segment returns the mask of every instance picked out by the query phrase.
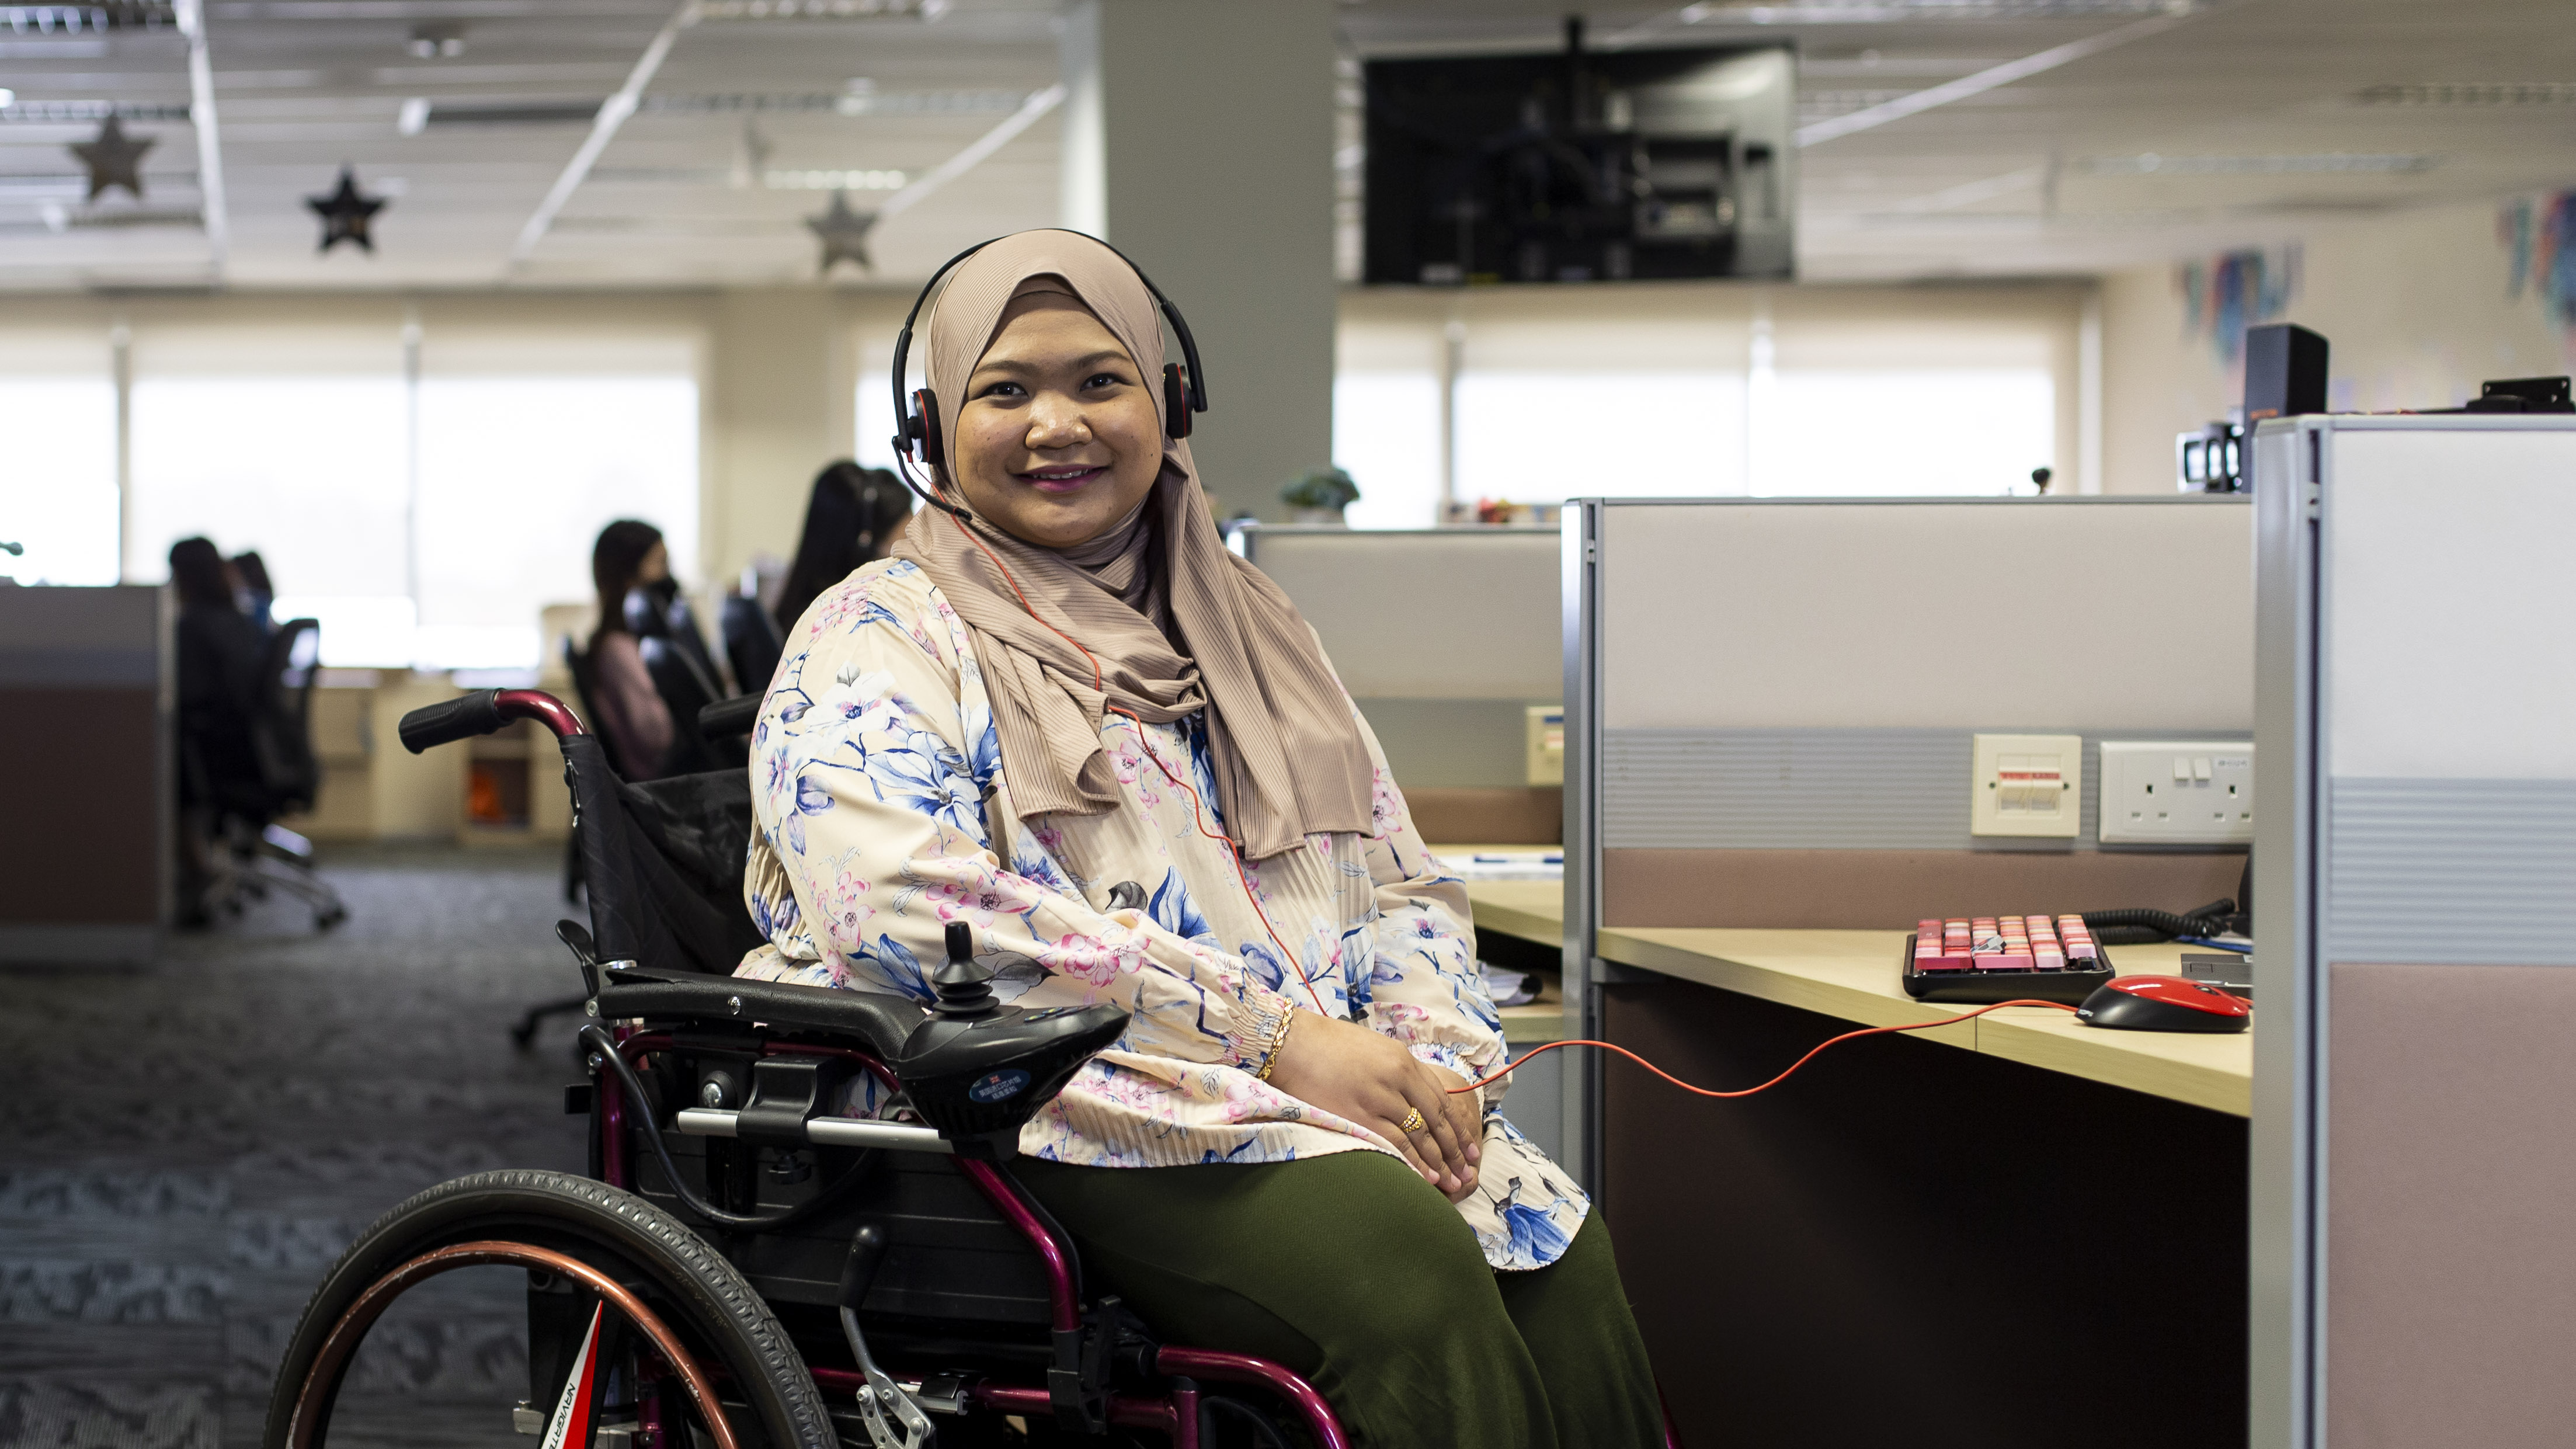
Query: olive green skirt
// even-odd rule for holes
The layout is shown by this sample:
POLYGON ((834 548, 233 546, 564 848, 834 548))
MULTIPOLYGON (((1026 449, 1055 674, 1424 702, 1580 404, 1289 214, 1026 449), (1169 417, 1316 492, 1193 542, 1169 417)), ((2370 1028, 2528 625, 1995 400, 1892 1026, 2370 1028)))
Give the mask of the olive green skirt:
POLYGON ((1356 1151, 1283 1163, 1146 1169, 1086 1167, 1021 1158, 1012 1170, 1078 1240, 1095 1291, 1115 1292, 1170 1343, 1263 1356, 1306 1376, 1331 1402, 1356 1446, 1410 1449, 1653 1449, 1663 1443, 1658 1396, 1642 1340, 1623 1294, 1606 1226, 1595 1209, 1558 1262, 1538 1270, 1494 1271, 1454 1206, 1399 1160, 1376 1152, 1356 1151))

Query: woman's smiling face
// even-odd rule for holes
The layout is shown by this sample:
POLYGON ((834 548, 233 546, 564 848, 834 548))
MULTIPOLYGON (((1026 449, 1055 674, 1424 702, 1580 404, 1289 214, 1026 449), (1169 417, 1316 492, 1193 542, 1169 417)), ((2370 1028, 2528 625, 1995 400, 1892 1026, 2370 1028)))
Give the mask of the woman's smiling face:
POLYGON ((972 373, 956 421, 951 471, 973 512, 1028 543, 1059 549, 1077 546, 1117 525, 1145 498, 1160 471, 1164 437, 1153 394, 1135 361, 1110 331, 1077 300, 1061 291, 1032 291, 1025 286, 1004 311, 1003 321, 972 373))

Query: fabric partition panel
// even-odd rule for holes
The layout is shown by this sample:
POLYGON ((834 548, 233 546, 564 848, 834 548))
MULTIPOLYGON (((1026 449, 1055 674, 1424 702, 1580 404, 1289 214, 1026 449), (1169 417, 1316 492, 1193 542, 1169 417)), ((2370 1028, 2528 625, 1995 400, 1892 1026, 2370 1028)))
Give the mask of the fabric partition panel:
POLYGON ((1562 790, 1529 780, 1526 749, 1528 709, 1558 703, 1561 678, 1558 532, 1553 528, 1497 527, 1396 530, 1254 525, 1244 532, 1244 555, 1285 590, 1317 632, 1340 678, 1371 724, 1425 839, 1446 844, 1540 844, 1562 839, 1562 790))
POLYGON ((1620 502, 1599 505, 1598 815, 1604 926, 1902 927, 1926 912, 2148 906, 2182 911, 2237 892, 2241 848, 2102 846, 2097 828, 2101 740, 2247 740, 2252 725, 2251 512, 2239 498, 1620 502), (2079 832, 2072 840, 1972 837, 1967 799, 1973 736, 1980 732, 2077 734, 2085 753, 2079 832))
POLYGON ((2298 1448, 2441 1442, 2511 1449, 2565 1443, 2576 1388, 2560 1365, 2576 1327, 2576 1250, 2562 1226, 2576 1189, 2576 1154, 2564 1126, 2576 1079, 2561 1025, 2576 993, 2576 619, 2575 417, 2486 416, 2310 418, 2264 424, 2255 441, 2261 594, 2258 750, 2272 776, 2257 842, 2266 1025, 2256 1034, 2252 1191, 2252 1444, 2298 1448))
POLYGON ((137 964, 150 960, 171 910, 175 785, 173 597, 159 586, 0 588, 0 756, 14 762, 9 793, 12 828, 0 836, 0 963, 137 964))
MULTIPOLYGON (((2180 911, 2239 894, 2247 861, 2242 847, 2104 845, 2099 838, 2098 751, 2102 740, 2246 741, 2253 725, 2251 510, 2240 497, 2004 499, 1606 499, 1569 504, 1561 541, 1567 705, 1567 959, 1596 979, 1584 996, 1585 1032, 1602 1031, 1598 985, 1617 973, 1588 959, 1600 927, 1905 928, 1926 914, 2154 907, 2180 911), (2086 768, 2074 839, 1994 839, 1969 833, 1973 736, 1982 732, 2080 735, 2086 768)), ((1579 1169, 1598 1182, 1597 1144, 1577 1144, 1579 1169)), ((1599 1066, 1590 1064, 1574 1087, 1598 1102, 1599 1066)))

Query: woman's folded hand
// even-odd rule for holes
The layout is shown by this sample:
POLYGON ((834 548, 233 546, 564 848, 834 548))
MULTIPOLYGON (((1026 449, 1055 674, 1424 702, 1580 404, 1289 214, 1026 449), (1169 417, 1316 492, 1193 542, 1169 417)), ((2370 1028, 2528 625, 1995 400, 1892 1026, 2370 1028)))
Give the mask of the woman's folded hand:
POLYGON ((1454 1076, 1419 1062, 1395 1040, 1358 1024, 1300 1010, 1273 1064, 1270 1083, 1290 1095, 1370 1129, 1397 1149, 1430 1182, 1455 1200, 1474 1187, 1481 1135, 1474 1120, 1474 1093, 1447 1095, 1445 1087, 1460 1084, 1454 1076), (1421 1125, 1408 1132, 1404 1128, 1409 1114, 1419 1112, 1421 1125))

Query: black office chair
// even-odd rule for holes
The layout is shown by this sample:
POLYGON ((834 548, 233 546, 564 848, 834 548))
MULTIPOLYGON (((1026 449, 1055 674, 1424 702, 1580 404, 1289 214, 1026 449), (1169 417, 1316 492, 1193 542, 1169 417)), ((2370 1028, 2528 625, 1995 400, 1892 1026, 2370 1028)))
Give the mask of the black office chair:
POLYGON ((197 756, 197 768, 203 772, 202 795, 212 805, 219 874, 206 902, 209 910, 237 916, 248 901, 265 900, 272 889, 301 900, 313 910, 315 930, 328 930, 344 921, 348 913, 338 893, 314 871, 311 841, 277 822, 280 817, 313 807, 322 774, 311 741, 311 694, 318 671, 318 621, 302 617, 285 622, 268 639, 250 701, 247 760, 228 752, 197 756))
POLYGON ((643 586, 629 591, 624 606, 626 628, 637 640, 641 657, 675 725, 673 741, 657 778, 745 767, 748 753, 729 742, 705 740, 688 726, 703 709, 728 697, 687 598, 668 586, 643 586))
POLYGON ((724 599, 719 620, 720 633, 737 689, 751 694, 764 691, 782 656, 784 641, 774 618, 755 596, 730 595, 724 599))

